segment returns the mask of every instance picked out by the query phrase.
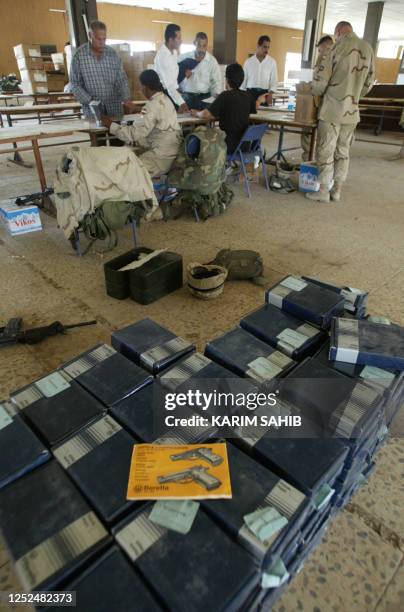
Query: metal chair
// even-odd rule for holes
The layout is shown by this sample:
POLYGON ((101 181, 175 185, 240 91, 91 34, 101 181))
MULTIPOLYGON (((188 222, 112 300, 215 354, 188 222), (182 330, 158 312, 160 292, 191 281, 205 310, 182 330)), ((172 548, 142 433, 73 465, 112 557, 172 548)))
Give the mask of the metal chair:
POLYGON ((256 157, 258 156, 261 162, 263 175, 265 180, 267 190, 269 191, 269 185, 267 171, 264 157, 264 153, 261 144, 263 136, 267 129, 267 125, 264 124, 254 125, 248 127, 242 137, 237 147, 233 153, 227 155, 227 167, 233 162, 240 162, 240 169, 237 176, 238 178, 241 172, 243 173, 246 192, 248 197, 251 197, 250 187, 246 170, 246 164, 250 163, 254 163, 256 157))

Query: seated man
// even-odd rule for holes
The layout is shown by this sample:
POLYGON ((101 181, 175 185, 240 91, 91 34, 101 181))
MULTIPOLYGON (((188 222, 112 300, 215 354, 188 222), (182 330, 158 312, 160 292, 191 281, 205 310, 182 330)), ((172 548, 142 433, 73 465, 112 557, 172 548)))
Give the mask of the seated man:
MULTIPOLYGON (((152 177, 168 172, 177 155, 182 138, 181 128, 178 122, 176 111, 170 99, 163 91, 163 87, 157 74, 154 70, 145 70, 139 77, 143 94, 148 100, 140 113, 135 119, 132 125, 127 126, 118 124, 108 117, 102 117, 103 125, 109 128, 110 133, 126 143, 135 146, 135 151, 152 177)), ((129 104, 125 104, 126 109, 135 110, 129 104)))
POLYGON ((199 110, 206 108, 207 104, 203 101, 211 97, 217 97, 223 89, 223 81, 219 65, 215 57, 207 51, 208 43, 208 38, 205 32, 198 32, 194 42, 196 50, 189 53, 181 54, 179 58, 179 65, 186 63, 187 61, 195 64, 185 71, 185 78, 180 84, 182 95, 189 108, 199 110))
POLYGON ((253 97, 248 92, 239 90, 244 80, 244 72, 241 65, 235 63, 227 66, 225 75, 226 81, 226 91, 222 92, 210 106, 209 109, 205 109, 200 111, 190 111, 194 116, 214 121, 218 118, 220 127, 226 134, 227 150, 229 154, 234 152, 238 145, 245 131, 248 127, 250 114, 255 114, 256 110, 261 102, 261 97, 255 102, 253 97))

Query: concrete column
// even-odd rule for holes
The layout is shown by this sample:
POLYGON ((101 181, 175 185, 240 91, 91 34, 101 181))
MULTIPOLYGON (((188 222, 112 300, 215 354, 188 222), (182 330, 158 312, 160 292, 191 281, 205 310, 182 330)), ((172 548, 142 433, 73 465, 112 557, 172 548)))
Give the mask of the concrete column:
POLYGON ((96 0, 65 0, 68 19, 70 40, 72 47, 76 48, 82 44, 88 41, 87 27, 91 21, 98 19, 96 0))
POLYGON ((313 68, 316 60, 316 44, 323 32, 323 28, 326 5, 326 0, 307 0, 306 10, 305 25, 303 40, 301 68, 313 68))
POLYGON ((214 55, 220 64, 228 64, 236 62, 237 33, 238 11, 238 0, 215 0, 214 5, 214 44, 213 51, 214 55))
POLYGON ((372 47, 376 54, 377 49, 378 37, 383 11, 384 5, 384 1, 378 1, 376 2, 369 2, 367 11, 364 34, 364 38, 372 47))

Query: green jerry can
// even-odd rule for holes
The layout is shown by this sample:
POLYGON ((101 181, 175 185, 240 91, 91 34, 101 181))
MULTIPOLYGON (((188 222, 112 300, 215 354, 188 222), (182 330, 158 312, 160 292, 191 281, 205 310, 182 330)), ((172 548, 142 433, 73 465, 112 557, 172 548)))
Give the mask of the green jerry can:
POLYGON ((182 256, 176 253, 168 251, 161 251, 153 255, 154 250, 146 247, 141 247, 123 254, 106 263, 104 267, 106 290, 108 295, 117 299, 125 299, 130 296, 135 301, 141 304, 146 305, 182 287, 183 283, 183 269, 182 256), (121 270, 126 267, 137 263, 137 267, 121 270))

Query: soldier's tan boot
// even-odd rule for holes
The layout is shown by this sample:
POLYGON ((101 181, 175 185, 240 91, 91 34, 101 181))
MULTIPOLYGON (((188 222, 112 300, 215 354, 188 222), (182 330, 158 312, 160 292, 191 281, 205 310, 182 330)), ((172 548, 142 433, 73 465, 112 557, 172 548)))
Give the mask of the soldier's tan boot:
POLYGON ((331 200, 335 202, 339 202, 341 198, 341 196, 342 184, 338 183, 335 183, 332 188, 330 192, 330 194, 331 200))
POLYGON ((316 192, 309 192, 305 194, 305 197, 310 200, 314 201, 325 202, 329 202, 330 200, 330 196, 328 188, 324 186, 320 186, 320 190, 316 192))

